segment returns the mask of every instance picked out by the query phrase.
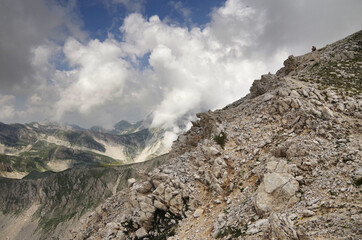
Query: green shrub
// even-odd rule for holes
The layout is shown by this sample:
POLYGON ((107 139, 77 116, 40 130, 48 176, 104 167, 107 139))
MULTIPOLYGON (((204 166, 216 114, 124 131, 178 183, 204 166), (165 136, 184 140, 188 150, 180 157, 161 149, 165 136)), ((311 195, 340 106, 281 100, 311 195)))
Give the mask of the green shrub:
POLYGON ((359 178, 354 181, 354 182, 356 186, 361 186, 362 184, 362 177, 359 178))
POLYGON ((214 139, 215 142, 222 147, 223 150, 225 146, 225 144, 227 141, 227 137, 226 133, 222 131, 220 134, 215 136, 214 139))

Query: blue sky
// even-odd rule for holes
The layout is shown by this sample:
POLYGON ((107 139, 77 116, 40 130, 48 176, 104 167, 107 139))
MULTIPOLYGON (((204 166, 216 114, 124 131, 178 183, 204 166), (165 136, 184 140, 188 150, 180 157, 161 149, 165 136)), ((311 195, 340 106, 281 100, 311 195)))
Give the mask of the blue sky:
MULTIPOLYGON (((188 0, 180 1, 150 0, 145 2, 141 9, 135 10, 148 18, 156 14, 162 19, 169 19, 170 22, 184 26, 190 27, 197 26, 202 26, 206 24, 210 21, 210 14, 213 9, 221 6, 225 2, 220 0, 211 0, 205 1, 201 0, 197 1, 188 0)), ((108 33, 119 35, 119 27, 124 19, 131 11, 123 4, 115 4, 109 5, 100 0, 79 0, 77 6, 77 11, 83 23, 84 30, 88 32, 91 38, 98 38, 102 40, 107 38, 108 33)))
POLYGON ((109 128, 120 120, 138 121, 147 117, 154 127, 164 126, 176 133, 180 131, 177 124, 181 119, 192 120, 197 112, 220 108, 246 95, 253 81, 265 73, 277 71, 289 55, 299 55, 310 51, 311 46, 322 47, 361 29, 362 15, 362 0, 300 0, 296 1, 282 0, 186 0, 182 1, 136 0, 1 0, 0 6, 0 39, 0 121, 8 123, 50 120, 77 124, 86 127, 100 125, 109 128))

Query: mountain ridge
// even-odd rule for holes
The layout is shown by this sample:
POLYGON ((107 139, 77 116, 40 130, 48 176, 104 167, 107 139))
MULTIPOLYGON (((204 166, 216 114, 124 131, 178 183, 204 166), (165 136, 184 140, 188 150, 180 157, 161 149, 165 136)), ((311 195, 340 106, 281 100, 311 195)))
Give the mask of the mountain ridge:
POLYGON ((127 186, 127 179, 131 177, 136 178, 142 177, 144 171, 148 171, 161 164, 168 161, 168 156, 164 155, 145 162, 109 167, 83 166, 71 168, 61 172, 32 172, 22 179, 18 179, 0 178, 0 189, 1 193, 0 200, 2 213, 0 215, 0 239, 5 238, 5 234, 13 239, 47 239, 54 234, 58 237, 66 238, 68 232, 63 231, 77 224, 78 218, 96 207, 108 197, 112 196, 122 189, 127 186), (17 225, 18 229, 13 229, 13 225, 17 225), (28 219, 25 221, 21 220, 24 218, 28 219))
POLYGON ((74 232, 73 239, 266 239, 347 239, 359 239, 362 235, 362 228, 360 187, 362 180, 362 130, 362 96, 361 92, 362 30, 326 47, 298 57, 290 56, 284 63, 284 67, 275 74, 267 74, 254 82, 247 96, 219 110, 198 114, 199 120, 192 122, 193 126, 174 143, 170 153, 170 161, 148 173, 147 179, 135 181, 131 179, 129 188, 108 199, 102 206, 108 213, 101 215, 101 211, 95 212, 98 217, 86 217, 83 226, 74 232))
POLYGON ((115 165, 126 164, 135 161, 142 161, 165 153, 166 152, 162 144, 163 129, 154 130, 145 128, 142 124, 142 121, 132 124, 125 121, 121 121, 115 125, 114 129, 110 130, 106 130, 98 128, 84 129, 80 127, 72 125, 66 125, 50 122, 43 123, 11 124, 0 123, 0 176, 9 177, 21 178, 31 171, 60 171, 78 165, 94 165, 111 164, 115 165))
MULTIPOLYGON (((163 160, 132 165, 137 174, 133 175, 113 167, 101 169, 112 172, 109 186, 117 184, 116 176, 122 176, 123 188, 116 189, 108 199, 97 191, 101 204, 93 211, 81 212, 84 208, 77 206, 71 210, 84 213, 76 216, 65 215, 52 230, 41 234, 34 236, 31 231, 25 231, 31 222, 20 226, 21 235, 11 237, 8 230, 4 235, 16 240, 20 237, 31 239, 43 238, 66 239, 247 239, 299 240, 312 239, 360 239, 362 235, 361 199, 360 188, 362 181, 362 95, 361 90, 362 30, 344 39, 302 56, 290 56, 284 63, 284 67, 275 74, 267 74, 254 82, 248 95, 221 109, 197 114, 198 120, 192 122, 192 128, 175 141, 170 152, 163 160), (137 167, 150 164, 150 168, 137 167)), ((11 209, 21 205, 21 197, 11 193, 2 195, 1 206, 14 206, 2 209, 4 214, 0 218, 0 229, 11 229, 7 220, 12 217, 19 220, 11 209)), ((7 193, 12 189, 10 182, 21 186, 26 180, 0 180, 0 189, 7 193)), ((60 176, 65 173, 55 173, 50 176, 60 176)), ((40 181, 46 181, 50 177, 44 176, 40 181)), ((23 213, 33 209, 24 207, 23 213)), ((52 215, 49 211, 44 219, 52 215)), ((72 186, 72 180, 66 186, 72 186)), ((68 203, 74 205, 74 199, 68 203)), ((71 190, 67 196, 72 196, 71 190)), ((55 190, 53 194, 60 194, 55 190)))

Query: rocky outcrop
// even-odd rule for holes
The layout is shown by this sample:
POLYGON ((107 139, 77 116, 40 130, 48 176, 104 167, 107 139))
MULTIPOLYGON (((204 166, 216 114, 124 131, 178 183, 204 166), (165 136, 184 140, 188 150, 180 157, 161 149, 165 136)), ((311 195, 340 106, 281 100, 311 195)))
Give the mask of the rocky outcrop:
POLYGON ((277 73, 277 75, 284 76, 291 74, 297 69, 298 63, 296 58, 292 55, 290 55, 283 63, 284 67, 280 69, 277 73))

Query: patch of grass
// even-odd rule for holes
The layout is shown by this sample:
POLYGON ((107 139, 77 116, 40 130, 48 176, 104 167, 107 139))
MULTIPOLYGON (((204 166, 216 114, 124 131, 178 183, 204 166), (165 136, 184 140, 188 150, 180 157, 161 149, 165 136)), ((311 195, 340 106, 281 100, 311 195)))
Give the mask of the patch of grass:
POLYGON ((43 171, 48 170, 46 166, 39 157, 21 156, 12 156, 1 154, 0 155, 0 168, 4 171, 11 172, 16 171, 21 172, 25 172, 25 173, 33 171, 43 171))
POLYGON ((115 167, 123 165, 123 163, 100 163, 99 166, 104 167, 115 167))
POLYGON ((327 59, 314 63, 311 67, 308 72, 304 73, 300 80, 308 79, 313 82, 319 84, 318 89, 323 90, 323 89, 332 88, 338 92, 343 93, 342 92, 348 96, 354 96, 362 92, 362 73, 360 70, 360 63, 362 60, 362 53, 361 49, 362 45, 362 36, 361 31, 352 38, 347 40, 352 42, 346 43, 353 47, 346 51, 336 52, 342 57, 336 61, 336 57, 335 59, 334 56, 329 56, 333 59, 327 59), (354 53, 351 55, 346 56, 347 52, 354 53))
POLYGON ((37 141, 32 147, 29 151, 27 151, 20 153, 18 162, 14 163, 14 168, 18 170, 19 169, 20 169, 25 172, 28 172, 36 170, 37 171, 44 171, 49 170, 45 162, 51 159, 51 153, 55 151, 56 147, 56 145, 51 143, 49 143, 42 141, 37 141))
POLYGON ((59 224, 67 221, 73 218, 76 214, 76 212, 74 212, 64 215, 60 215, 50 219, 47 221, 43 223, 43 228, 44 233, 47 233, 55 229, 59 224))
POLYGON ((302 195, 304 195, 305 192, 302 190, 300 189, 296 192, 299 193, 302 195))
POLYGON ((61 130, 57 132, 57 136, 62 139, 64 139, 68 141, 74 146, 80 146, 85 147, 103 152, 105 152, 105 150, 104 146, 96 141, 89 135, 86 132, 82 131, 72 131, 74 130, 68 131, 63 131, 61 130))
POLYGON ((0 163, 9 164, 13 161, 17 159, 16 158, 15 156, 11 156, 3 154, 0 154, 0 163))
POLYGON ((360 59, 360 53, 351 63, 347 61, 341 61, 337 62, 342 66, 337 66, 337 63, 329 62, 327 64, 323 64, 317 65, 311 69, 311 72, 314 76, 314 78, 319 80, 314 80, 316 83, 321 84, 319 88, 321 90, 327 89, 328 87, 332 87, 339 90, 339 92, 344 92, 348 92, 348 95, 353 96, 362 92, 362 84, 360 80, 361 75, 357 61, 360 59), (337 70, 342 69, 348 73, 347 78, 342 74, 333 74, 337 70))
POLYGON ((228 208, 230 207, 226 208, 222 211, 226 214, 228 214, 230 208, 228 208))
POLYGON ((337 193, 332 191, 329 191, 330 195, 333 196, 337 196, 337 193))

